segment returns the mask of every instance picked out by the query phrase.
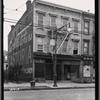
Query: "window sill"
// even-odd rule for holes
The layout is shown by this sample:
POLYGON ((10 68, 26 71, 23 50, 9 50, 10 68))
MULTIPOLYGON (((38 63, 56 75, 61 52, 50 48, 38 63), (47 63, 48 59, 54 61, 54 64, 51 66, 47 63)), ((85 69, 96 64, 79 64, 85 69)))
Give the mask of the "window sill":
POLYGON ((89 33, 84 32, 83 34, 85 35, 89 35, 89 33))
POLYGON ((44 31, 43 27, 38 27, 37 30, 43 30, 44 31))
POLYGON ((79 35, 79 33, 78 32, 74 32, 73 35, 79 35))

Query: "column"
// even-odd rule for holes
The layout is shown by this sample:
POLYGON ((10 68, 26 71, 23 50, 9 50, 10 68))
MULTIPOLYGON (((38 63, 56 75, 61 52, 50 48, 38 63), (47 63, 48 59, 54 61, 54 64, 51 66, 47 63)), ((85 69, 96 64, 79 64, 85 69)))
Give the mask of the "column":
POLYGON ((83 82, 83 60, 80 61, 79 73, 80 77, 79 75, 80 78, 80 81, 83 82))
POLYGON ((64 80, 64 63, 62 63, 61 66, 61 79, 64 80))
POLYGON ((91 61, 90 70, 91 77, 91 81, 92 83, 93 75, 93 61, 91 61))
POLYGON ((32 71, 33 75, 32 73, 33 77, 33 80, 35 80, 35 59, 33 57, 33 69, 32 67, 33 71, 32 69, 33 73, 32 71))

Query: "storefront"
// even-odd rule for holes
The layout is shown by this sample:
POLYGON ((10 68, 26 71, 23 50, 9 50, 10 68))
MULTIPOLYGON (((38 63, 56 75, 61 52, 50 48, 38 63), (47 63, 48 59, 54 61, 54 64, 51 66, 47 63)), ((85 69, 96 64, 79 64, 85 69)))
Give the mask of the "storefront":
POLYGON ((93 76, 93 57, 91 56, 83 56, 83 71, 82 69, 83 73, 82 71, 83 75, 82 82, 92 82, 93 76))
MULTIPOLYGON (((80 77, 80 64, 81 58, 80 56, 76 56, 62 55, 58 54, 60 55, 57 55, 57 63, 56 70, 57 76, 57 80, 69 80, 71 81, 73 79, 79 79, 80 77)), ((53 80, 53 60, 51 55, 49 54, 45 54, 35 53, 34 60, 35 58, 35 79, 38 80, 43 80, 41 81, 45 80, 43 81, 48 80, 53 80)))

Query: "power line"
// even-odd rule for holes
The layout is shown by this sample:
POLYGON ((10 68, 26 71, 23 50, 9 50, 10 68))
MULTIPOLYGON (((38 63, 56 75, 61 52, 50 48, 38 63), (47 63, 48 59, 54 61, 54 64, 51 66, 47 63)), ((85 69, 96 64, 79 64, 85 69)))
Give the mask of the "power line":
POLYGON ((10 10, 12 11, 6 12, 5 11, 6 14, 14 11, 22 12, 24 11, 17 10, 26 4, 25 2, 24 4, 23 4, 15 9, 8 8, 4 7, 4 9, 10 10))
MULTIPOLYGON (((17 9, 7 9, 12 11, 4 12, 7 14, 15 11, 20 12, 21 12, 21 13, 25 11, 21 11, 17 9)), ((5 7, 5 9, 6 9, 6 8, 5 7)))
MULTIPOLYGON (((48 29, 52 29, 54 27, 50 26, 43 25, 43 27, 41 28, 48 29)), ((38 24, 32 23, 34 24, 28 26, 37 27, 39 28, 38 24)), ((16 24, 24 25, 28 25, 30 23, 25 24, 27 23, 23 23, 19 22, 16 24)), ((17 22, 5 20, 3 21, 11 23, 15 23, 17 22)), ((85 32, 83 31, 78 31, 79 34, 83 34, 85 32)), ((93 32, 95 31, 91 32, 92 33, 88 35, 94 35, 93 32)), ((73 29, 72 31, 74 31, 73 29)), ((89 33, 90 33, 90 32, 89 31, 89 33)))
POLYGON ((25 1, 25 3, 18 7, 16 8, 18 9, 25 5, 26 3, 25 1))

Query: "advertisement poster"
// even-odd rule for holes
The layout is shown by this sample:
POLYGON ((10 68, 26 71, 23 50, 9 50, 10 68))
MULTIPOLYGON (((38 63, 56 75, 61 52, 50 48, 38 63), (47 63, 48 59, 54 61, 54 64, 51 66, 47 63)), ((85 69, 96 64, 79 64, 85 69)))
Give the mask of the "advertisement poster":
POLYGON ((85 65, 83 68, 83 76, 86 77, 90 77, 90 66, 89 65, 85 65))

